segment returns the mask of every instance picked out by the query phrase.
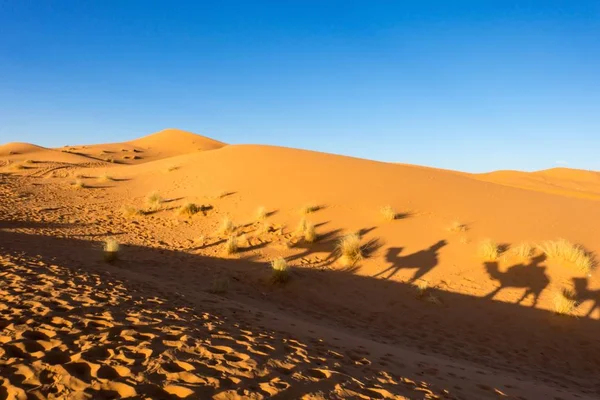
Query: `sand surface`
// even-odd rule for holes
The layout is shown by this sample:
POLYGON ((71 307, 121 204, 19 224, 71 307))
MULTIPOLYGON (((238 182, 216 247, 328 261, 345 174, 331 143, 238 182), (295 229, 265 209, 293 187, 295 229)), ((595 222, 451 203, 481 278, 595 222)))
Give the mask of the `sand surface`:
POLYGON ((600 174, 563 168, 530 173, 512 171, 472 174, 409 165, 385 163, 308 151, 260 145, 231 145, 180 130, 168 129, 139 139, 112 144, 76 145, 53 149, 22 143, 0 144, 0 399, 62 398, 152 398, 409 399, 430 398, 453 399, 591 399, 600 398, 600 281, 595 271, 589 274, 537 252, 522 260, 511 251, 519 244, 566 238, 592 254, 600 252, 600 174), (342 236, 359 232, 364 259, 351 265, 343 264, 335 247, 342 236), (554 295, 564 288, 574 288, 578 304, 570 317, 554 313, 554 295), (217 232, 225 216, 234 222, 239 251, 228 256, 224 251, 229 235, 217 232), (270 260, 284 256, 290 267, 288 283, 273 284, 270 260), (493 239, 502 251, 497 261, 485 261, 477 253, 483 239, 493 239), (103 258, 103 242, 111 236, 121 243, 118 260, 108 264, 103 258), (311 244, 295 232, 302 218, 315 225, 318 240, 311 244), (189 216, 177 212, 188 201, 198 205, 199 213, 189 216), (145 198, 155 191, 164 201, 150 210, 145 198), (380 208, 390 205, 397 214, 396 220, 384 220, 380 208), (265 218, 257 218, 258 207, 264 207, 265 218), (304 216, 302 209, 309 205, 314 209, 304 216), (139 215, 123 211, 127 208, 140 210, 139 215))

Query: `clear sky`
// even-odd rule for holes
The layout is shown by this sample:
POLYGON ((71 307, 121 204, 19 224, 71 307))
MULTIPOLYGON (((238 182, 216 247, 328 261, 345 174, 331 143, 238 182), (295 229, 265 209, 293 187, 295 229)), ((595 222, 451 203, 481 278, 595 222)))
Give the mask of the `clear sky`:
POLYGON ((49 146, 123 141, 173 126, 230 143, 260 143, 311 149, 387 161, 401 162, 478 172, 499 169, 535 170, 560 166, 600 170, 600 1, 564 0, 387 1, 383 0, 346 1, 245 1, 76 1, 0 0, 0 142, 23 141, 49 146))

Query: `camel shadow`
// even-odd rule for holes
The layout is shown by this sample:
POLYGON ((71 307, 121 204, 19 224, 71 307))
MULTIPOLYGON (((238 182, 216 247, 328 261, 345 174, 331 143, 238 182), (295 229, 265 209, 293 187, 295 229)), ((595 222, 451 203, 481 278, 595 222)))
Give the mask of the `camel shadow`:
POLYGON ((525 300, 529 295, 533 295, 533 302, 531 307, 535 307, 543 290, 549 285, 550 280, 544 271, 547 269, 539 264, 546 260, 544 255, 540 255, 530 260, 529 264, 517 264, 510 267, 504 272, 499 271, 498 262, 485 262, 484 264, 487 272, 491 279, 499 282, 501 284, 484 298, 493 299, 502 289, 509 288, 522 288, 526 289, 522 297, 515 303, 519 304, 525 300))
POLYGON ((447 245, 446 240, 441 240, 424 250, 423 250, 404 256, 398 255, 402 252, 403 248, 389 248, 386 255, 386 262, 393 264, 384 270, 373 276, 376 277, 384 277, 384 279, 389 279, 396 275, 401 269, 417 269, 409 282, 413 282, 421 278, 435 267, 438 263, 438 253, 441 248, 447 245))
POLYGON ((587 301, 591 301, 592 305, 589 310, 585 316, 590 318, 592 314, 596 309, 600 309, 600 289, 594 290, 590 290, 588 287, 588 278, 573 278, 573 285, 575 292, 575 299, 579 305, 587 301))

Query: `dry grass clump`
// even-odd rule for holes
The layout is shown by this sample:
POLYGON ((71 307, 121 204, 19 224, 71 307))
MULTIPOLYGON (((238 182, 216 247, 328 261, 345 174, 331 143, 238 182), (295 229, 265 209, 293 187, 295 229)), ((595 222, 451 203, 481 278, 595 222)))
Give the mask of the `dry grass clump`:
POLYGON ((174 166, 169 166, 166 170, 166 172, 172 172, 177 170, 181 167, 177 166, 173 165, 174 166))
POLYGON ((305 241, 311 243, 315 242, 318 238, 316 232, 315 225, 307 220, 306 218, 302 218, 299 223, 293 236, 303 237, 305 241))
POLYGON ((426 293, 429 287, 429 285, 427 281, 423 280, 419 280, 415 285, 415 288, 417 292, 418 297, 423 297, 426 293))
POLYGON ((484 239, 479 245, 478 250, 478 254, 480 258, 484 261, 497 261, 499 254, 499 248, 497 244, 493 240, 489 239, 484 239))
POLYGON ((317 205, 313 204, 305 204, 300 210, 301 214, 305 214, 304 215, 312 213, 317 211, 321 208, 317 205))
POLYGON ((545 241, 538 246, 541 251, 550 259, 556 259, 570 264, 585 273, 590 275, 595 265, 594 261, 591 255, 584 250, 582 246, 574 244, 564 239, 558 239, 553 241, 545 241))
POLYGON ((110 176, 106 172, 98 177, 98 181, 101 182, 107 182, 115 180, 110 176))
POLYGON ((238 249, 238 240, 237 236, 234 235, 230 235, 225 244, 225 252, 227 255, 231 255, 237 253, 238 249))
POLYGON ((555 313, 562 315, 572 315, 574 311, 577 306, 577 303, 575 299, 575 295, 574 291, 570 289, 563 288, 555 292, 553 299, 553 305, 555 313))
POLYGON ((259 221, 263 221, 267 218, 267 214, 268 214, 266 209, 264 206, 260 206, 257 210, 256 215, 256 220, 259 221))
POLYGON ((188 202, 180 207, 177 211, 177 214, 190 217, 199 212, 202 211, 202 207, 195 204, 196 203, 188 202))
POLYGON ((511 249, 511 252, 514 256, 523 261, 528 260, 532 257, 534 248, 528 243, 526 241, 515 246, 511 249))
POLYGON ((70 185, 75 189, 83 189, 87 187, 87 186, 83 180, 81 179, 77 179, 70 185))
POLYGON ((121 210, 122 213, 124 217, 128 218, 132 218, 145 215, 144 214, 144 212, 138 208, 137 208, 133 206, 124 206, 121 210))
POLYGON ((283 257, 278 257, 271 262, 272 271, 272 279, 274 283, 286 283, 289 279, 289 269, 288 265, 286 261, 283 257))
POLYGON ((218 233, 224 235, 228 235, 232 234, 235 230, 236 228, 232 220, 227 216, 225 216, 218 230, 218 233))
POLYGON ((120 245, 119 244, 117 240, 113 238, 109 238, 105 241, 104 246, 104 257, 105 261, 110 262, 111 262, 115 261, 118 257, 118 253, 120 245))
POLYGON ((156 211, 160 209, 162 204, 165 200, 156 192, 151 192, 146 198, 146 204, 147 206, 150 211, 156 211))
POLYGON ((457 233, 466 232, 467 228, 468 227, 464 224, 458 221, 453 221, 447 229, 450 232, 457 233))
POLYGON ((307 222, 305 227, 304 236, 304 240, 309 243, 313 243, 318 240, 317 239, 318 237, 316 233, 315 225, 311 222, 307 222))
POLYGON ((360 237, 357 233, 353 233, 345 236, 340 239, 338 243, 338 249, 341 255, 341 260, 342 264, 348 266, 353 265, 359 261, 363 258, 362 250, 360 242, 360 237))
POLYGON ((397 219, 398 214, 396 212, 390 205, 386 205, 386 206, 381 207, 380 212, 382 216, 385 221, 392 221, 396 219, 397 219))

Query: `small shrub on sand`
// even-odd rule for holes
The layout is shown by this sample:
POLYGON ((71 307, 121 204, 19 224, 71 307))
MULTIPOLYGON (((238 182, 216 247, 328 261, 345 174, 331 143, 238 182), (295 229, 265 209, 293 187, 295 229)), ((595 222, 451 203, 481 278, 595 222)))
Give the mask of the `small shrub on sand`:
POLYGON ((227 216, 225 216, 218 230, 218 233, 224 235, 228 235, 232 234, 235 230, 236 228, 232 220, 227 216))
POLYGON ((133 218, 144 215, 143 211, 135 207, 131 206, 124 206, 121 211, 124 217, 129 218, 133 218))
POLYGON ((484 261, 497 261, 499 254, 499 250, 498 246, 495 242, 490 239, 484 239, 479 245, 478 250, 478 254, 480 258, 484 261))
POLYGON ((109 262, 113 262, 114 261, 118 258, 119 244, 117 240, 113 238, 109 238, 105 241, 104 246, 104 257, 105 261, 109 262))
POLYGON ((511 250, 512 255, 523 261, 528 260, 532 257, 533 253, 533 248, 529 243, 523 242, 513 247, 511 250))
POLYGON ((289 268, 286 261, 283 257, 278 257, 271 262, 272 272, 272 279, 274 283, 286 283, 289 279, 289 268))
POLYGON ((168 172, 172 172, 177 170, 181 167, 177 166, 170 166, 165 170, 168 172))
POLYGON ((237 253, 238 249, 238 240, 237 236, 231 234, 225 243, 225 252, 228 256, 229 255, 237 253))
POLYGON ((315 226, 312 222, 307 222, 304 233, 304 240, 309 243, 313 243, 316 241, 318 237, 316 233, 315 226))
POLYGON ((75 189, 83 189, 87 187, 85 183, 82 179, 77 179, 70 185, 75 189))
POLYGON ((549 258, 565 262, 573 266, 583 272, 590 275, 595 265, 594 261, 591 255, 584 250, 580 245, 576 245, 564 239, 559 239, 552 241, 546 241, 539 245, 539 249, 549 258))
POLYGON ((258 208, 256 214, 256 220, 259 221, 264 221, 267 217, 267 212, 265 207, 262 206, 258 208))
POLYGON ((302 218, 298 224, 298 225, 294 233, 294 236, 303 236, 307 226, 308 222, 306 218, 302 218))
POLYGON ((385 221, 392 221, 396 219, 398 214, 396 212, 390 205, 385 205, 387 206, 381 207, 380 212, 382 216, 385 221))
POLYGON ((151 211, 155 211, 159 210, 164 200, 157 192, 151 192, 146 198, 146 204, 149 210, 151 211))
POLYGON ((202 210, 202 207, 195 204, 191 202, 190 202, 181 206, 177 211, 178 215, 190 217, 199 212, 202 210))
POLYGON ((319 210, 319 206, 318 205, 310 204, 305 204, 300 210, 301 214, 305 214, 303 215, 309 214, 315 212, 319 210))
POLYGON ((415 288, 419 297, 423 297, 426 293, 429 287, 429 285, 427 281, 423 280, 419 280, 415 285, 415 288))
POLYGON ((564 288, 555 292, 553 299, 553 304, 554 310, 557 314, 564 315, 572 315, 577 305, 576 301, 574 300, 575 294, 571 289, 564 288))
POLYGON ((306 242, 311 243, 315 242, 317 240, 317 236, 314 224, 310 222, 305 218, 302 218, 299 223, 294 233, 294 236, 299 237, 303 237, 306 242))
POLYGON ((348 266, 353 265, 359 261, 363 258, 359 234, 353 233, 345 236, 340 239, 338 243, 338 249, 341 255, 341 260, 342 264, 348 266))
POLYGON ((453 221, 447 229, 450 232, 457 233, 466 232, 467 228, 468 227, 464 224, 458 221, 453 221))
POLYGON ((101 182, 109 182, 114 180, 111 176, 106 173, 104 173, 98 177, 98 181, 101 182))

